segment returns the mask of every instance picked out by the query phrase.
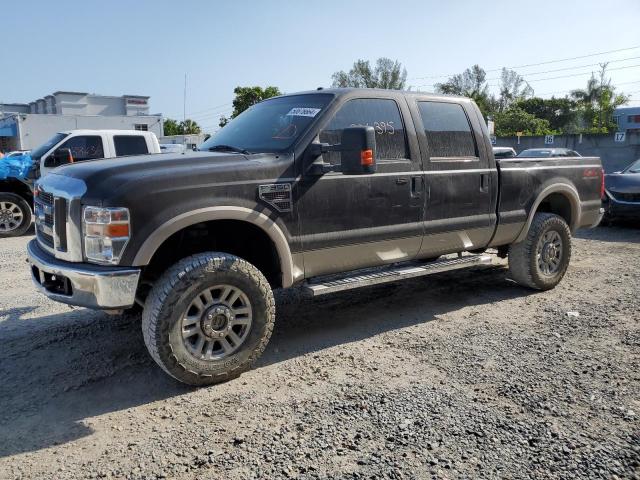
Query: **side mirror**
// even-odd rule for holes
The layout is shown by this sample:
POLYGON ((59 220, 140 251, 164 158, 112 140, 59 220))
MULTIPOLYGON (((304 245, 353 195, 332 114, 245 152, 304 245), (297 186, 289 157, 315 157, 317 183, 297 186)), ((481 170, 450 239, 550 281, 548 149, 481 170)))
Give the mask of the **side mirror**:
POLYGON ((343 174, 368 174, 376 172, 376 148, 375 131, 373 127, 367 126, 359 126, 357 127, 350 127, 343 130, 340 149, 341 153, 341 170, 343 174))
POLYGON ((74 160, 70 148, 57 148, 45 161, 45 167, 54 168, 66 164, 73 163, 74 160))
POLYGON ((375 131, 373 127, 361 126, 345 128, 342 133, 342 140, 341 144, 332 145, 319 143, 312 143, 309 148, 308 152, 312 158, 317 159, 324 153, 329 152, 341 152, 341 165, 334 165, 325 163, 321 160, 316 161, 308 168, 308 173, 314 175, 323 175, 329 172, 341 172, 344 174, 364 174, 375 173, 376 169, 376 150, 375 131))

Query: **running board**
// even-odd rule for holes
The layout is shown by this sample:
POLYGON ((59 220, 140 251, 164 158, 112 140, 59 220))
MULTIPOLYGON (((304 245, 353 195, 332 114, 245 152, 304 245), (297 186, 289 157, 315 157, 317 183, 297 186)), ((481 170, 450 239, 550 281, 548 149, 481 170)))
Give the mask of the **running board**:
POLYGON ((394 266, 380 271, 340 278, 340 279, 307 283, 303 288, 314 297, 335 292, 407 279, 479 265, 489 265, 493 263, 493 256, 482 254, 480 255, 470 255, 454 258, 444 259, 417 265, 394 266))

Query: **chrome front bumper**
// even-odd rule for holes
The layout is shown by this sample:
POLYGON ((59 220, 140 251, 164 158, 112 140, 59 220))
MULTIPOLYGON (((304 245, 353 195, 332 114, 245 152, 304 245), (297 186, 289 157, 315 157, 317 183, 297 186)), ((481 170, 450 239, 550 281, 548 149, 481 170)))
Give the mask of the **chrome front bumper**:
POLYGON ((98 309, 119 309, 132 307, 135 301, 135 295, 140 275, 140 269, 129 267, 117 267, 94 265, 86 263, 75 263, 59 260, 43 250, 34 238, 28 245, 28 260, 31 266, 32 276, 36 288, 48 297, 56 301, 72 305, 98 309))

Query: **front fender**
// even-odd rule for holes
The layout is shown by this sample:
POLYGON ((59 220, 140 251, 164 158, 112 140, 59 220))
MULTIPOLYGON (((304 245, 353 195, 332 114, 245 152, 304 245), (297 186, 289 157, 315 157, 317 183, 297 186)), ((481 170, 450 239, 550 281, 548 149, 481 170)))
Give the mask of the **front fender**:
POLYGON ((294 280, 293 261, 290 249, 285 235, 279 226, 271 219, 262 213, 245 207, 233 206, 216 206, 202 208, 183 213, 165 222, 148 236, 136 254, 133 261, 133 266, 143 266, 149 263, 153 255, 166 239, 175 233, 185 228, 198 223, 216 220, 238 220, 250 223, 260 228, 268 235, 275 245, 280 260, 282 276, 282 284, 285 288, 291 286, 294 280))

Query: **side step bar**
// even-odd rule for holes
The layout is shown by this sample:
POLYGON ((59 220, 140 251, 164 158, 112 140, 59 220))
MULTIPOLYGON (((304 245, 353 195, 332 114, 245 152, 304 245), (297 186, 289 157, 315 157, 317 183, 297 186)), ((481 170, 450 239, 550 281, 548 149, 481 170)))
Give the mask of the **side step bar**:
POLYGON ((439 260, 432 262, 415 265, 394 266, 383 270, 336 279, 306 283, 304 289, 314 297, 330 293, 362 287, 397 281, 417 277, 479 265, 489 265, 493 263, 493 256, 484 254, 470 255, 439 260))

